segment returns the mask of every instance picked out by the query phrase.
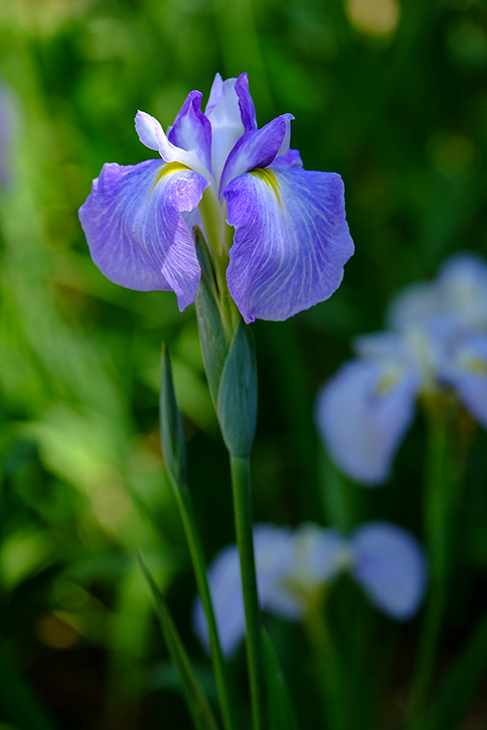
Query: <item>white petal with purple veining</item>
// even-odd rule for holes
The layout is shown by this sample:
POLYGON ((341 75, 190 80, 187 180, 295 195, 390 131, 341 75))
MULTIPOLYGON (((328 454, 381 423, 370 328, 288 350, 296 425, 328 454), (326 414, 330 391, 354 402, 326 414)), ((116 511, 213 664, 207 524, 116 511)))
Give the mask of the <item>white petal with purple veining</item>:
POLYGON ((158 150, 162 158, 166 162, 178 162, 188 167, 201 175, 210 182, 212 181, 211 175, 205 165, 194 152, 183 149, 171 143, 166 136, 160 124, 155 118, 144 112, 138 111, 135 120, 135 127, 140 140, 147 147, 154 150, 158 150))
POLYGON ((200 175, 177 164, 167 165, 157 160, 150 160, 134 166, 122 167, 115 163, 105 165, 98 179, 94 180, 92 191, 79 213, 94 262, 111 281, 125 287, 138 290, 172 290, 177 294, 179 309, 183 309, 194 301, 200 277, 200 270, 191 235, 182 216, 182 211, 191 211, 197 206, 208 183, 200 175))
POLYGON ((409 618, 417 611, 424 595, 426 583, 426 562, 422 548, 414 536, 400 527, 384 522, 374 522, 359 527, 354 533, 351 539, 351 545, 355 555, 355 562, 351 572, 355 580, 359 583, 373 603, 386 613, 394 618, 402 620, 409 618))
POLYGON ((327 383, 318 396, 316 410, 316 422, 318 430, 331 457, 341 470, 354 479, 364 484, 373 485, 385 482, 389 477, 395 453, 414 416, 414 403, 418 385, 418 377, 414 372, 378 362, 357 360, 346 363, 327 383))
POLYGON ((211 124, 212 132, 212 173, 219 186, 220 179, 226 159, 238 140, 246 132, 242 119, 238 96, 235 89, 237 79, 233 78, 222 81, 218 73, 214 81, 205 113, 211 124))
POLYGON ((257 318, 269 320, 283 320, 326 299, 338 288, 343 276, 343 267, 352 254, 354 249, 345 217, 343 182, 338 174, 289 169, 277 170, 267 168, 255 170, 232 181, 222 193, 227 202, 227 222, 235 228, 234 244, 230 250, 230 263, 227 270, 227 280, 232 297, 247 323, 253 322, 257 318))

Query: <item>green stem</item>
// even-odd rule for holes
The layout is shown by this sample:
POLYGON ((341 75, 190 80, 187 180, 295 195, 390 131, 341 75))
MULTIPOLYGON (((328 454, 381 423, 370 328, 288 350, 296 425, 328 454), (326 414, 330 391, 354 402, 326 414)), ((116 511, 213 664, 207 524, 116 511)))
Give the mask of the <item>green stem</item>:
POLYGON ((253 730, 267 730, 265 701, 265 678, 261 630, 262 626, 257 587, 253 544, 250 456, 238 456, 230 455, 231 472, 236 536, 240 559, 241 574, 246 624, 246 644, 253 724, 253 730))
POLYGON ((319 600, 312 605, 305 622, 305 628, 311 648, 315 658, 315 665, 321 687, 320 695, 323 700, 322 708, 325 727, 331 730, 346 730, 347 726, 346 709, 346 699, 341 682, 337 652, 331 636, 324 612, 323 602, 319 600))
POLYGON ((207 619, 209 634, 210 647, 223 723, 225 730, 234 730, 236 724, 231 701, 227 669, 219 638, 207 576, 206 563, 203 548, 196 521, 188 488, 186 484, 173 485, 175 495, 189 548, 198 590, 207 619))
POLYGON ((451 473, 448 468, 448 428, 445 420, 431 418, 429 425, 428 452, 427 456, 424 513, 425 529, 429 555, 430 583, 420 639, 416 669, 411 696, 407 727, 412 728, 424 712, 434 669, 435 657, 442 624, 446 595, 448 533, 452 492, 451 473))

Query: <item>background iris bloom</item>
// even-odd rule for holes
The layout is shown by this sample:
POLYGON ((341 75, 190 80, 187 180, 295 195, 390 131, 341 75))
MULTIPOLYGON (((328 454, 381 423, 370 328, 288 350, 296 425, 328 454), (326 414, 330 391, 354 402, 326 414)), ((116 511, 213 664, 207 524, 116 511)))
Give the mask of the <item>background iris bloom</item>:
MULTIPOLYGON (((399 620, 407 619, 417 611, 424 594, 426 579, 425 561, 422 549, 416 539, 403 529, 387 522, 371 522, 358 527, 348 539, 335 530, 308 523, 295 530, 263 524, 254 527, 254 542, 260 603, 264 610, 291 621, 304 620, 325 587, 346 570, 361 587, 374 605, 388 615, 399 620)), ((209 569, 209 581, 223 652, 231 654, 245 634, 245 624, 237 545, 229 545, 217 555, 209 569)), ((193 624, 195 632, 205 648, 209 649, 206 618, 200 601, 197 597, 193 612, 193 624)))
POLYGON ((345 216, 343 182, 337 173, 303 171, 299 152, 289 148, 291 114, 283 114, 258 130, 253 102, 249 93, 247 74, 223 81, 217 73, 204 114, 200 109, 202 93, 191 91, 166 136, 158 121, 142 111, 136 115, 136 129, 142 143, 163 157, 124 168, 113 162, 105 165, 79 215, 95 263, 108 278, 119 285, 138 290, 174 290, 181 311, 194 301, 201 275, 191 231, 196 222, 203 228, 218 265, 223 265, 230 294, 247 323, 260 319, 283 320, 328 298, 337 289, 343 276, 343 267, 354 251, 345 216))
POLYGON ((414 416, 414 405, 418 394, 438 396, 453 391, 472 417, 487 429, 487 264, 472 254, 456 255, 446 262, 435 281, 416 284, 402 292, 392 304, 388 316, 391 331, 358 338, 354 344, 358 359, 346 363, 324 387, 318 397, 316 415, 318 429, 331 456, 340 468, 353 478, 365 484, 378 484, 388 480, 396 451, 414 416))

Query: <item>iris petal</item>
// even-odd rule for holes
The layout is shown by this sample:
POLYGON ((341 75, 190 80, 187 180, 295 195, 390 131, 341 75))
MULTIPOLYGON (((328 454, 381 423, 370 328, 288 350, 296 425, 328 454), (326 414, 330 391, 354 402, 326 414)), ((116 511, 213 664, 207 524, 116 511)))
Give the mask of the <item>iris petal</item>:
POLYGON ((162 158, 166 162, 178 162, 197 172, 211 182, 211 175, 206 165, 202 162, 194 151, 189 151, 173 144, 166 136, 160 124, 155 118, 144 112, 138 111, 135 120, 135 127, 140 140, 147 147, 154 150, 158 150, 162 158))
POLYGON ((352 536, 351 544, 355 554, 355 564, 351 571, 354 578, 359 583, 373 603, 390 616, 400 620, 408 619, 416 612, 423 598, 426 582, 426 565, 423 550, 413 535, 395 525, 383 522, 373 522, 358 528, 352 536))
POLYGON ((173 126, 168 134, 168 139, 170 143, 182 149, 192 153, 204 164, 209 172, 211 169, 211 125, 209 121, 200 109, 201 101, 203 95, 198 91, 191 91, 176 118, 173 126))
POLYGON ((212 171, 217 183, 219 183, 226 159, 239 138, 244 134, 245 130, 239 104, 239 98, 235 89, 237 80, 233 78, 222 81, 218 73, 214 81, 205 113, 211 124, 212 134, 212 171))
POLYGON ((316 419, 318 430, 332 458, 345 473, 359 482, 370 485, 384 483, 389 477, 393 460, 400 443, 413 418, 415 397, 418 386, 418 378, 414 373, 406 370, 392 370, 381 363, 366 361, 353 361, 345 364, 324 387, 318 397, 316 412, 316 419))
POLYGON ((222 173, 220 189, 222 190, 235 178, 249 172, 255 168, 265 168, 273 162, 286 138, 290 136, 290 121, 294 118, 289 114, 285 114, 273 120, 261 129, 247 132, 238 140, 227 159, 222 173))
MULTIPOLYGON (((236 544, 223 549, 217 556, 208 570, 208 580, 222 649, 225 655, 229 655, 234 651, 245 634, 245 618, 240 573, 239 555, 236 544)), ((209 651, 209 638, 206 617, 200 599, 197 597, 193 609, 193 629, 204 647, 209 651)))
POLYGON ((467 411, 482 425, 487 429, 487 335, 478 334, 468 337, 459 343, 450 362, 445 370, 445 379, 454 387, 467 411))
POLYGON ((299 151, 293 149, 289 149, 285 154, 277 156, 272 163, 272 169, 285 169, 290 168, 297 169, 301 169, 303 165, 299 151))
POLYGON ((246 72, 240 74, 235 83, 235 91, 237 95, 241 118, 245 131, 249 131, 257 128, 256 114, 254 104, 251 96, 249 90, 248 76, 246 72))
POLYGON ((199 175, 175 163, 167 165, 155 159, 132 166, 122 167, 115 163, 105 165, 98 179, 94 181, 92 191, 86 202, 80 210, 80 218, 94 262, 111 281, 128 288, 144 291, 153 290, 174 290, 181 310, 194 301, 200 277, 200 270, 191 235, 182 216, 182 211, 191 211, 197 206, 208 183, 199 175))
MULTIPOLYGON (((208 571, 208 577, 215 615, 223 652, 228 655, 233 652, 245 633, 245 621, 238 552, 236 544, 223 549, 216 557, 208 571)), ((272 609, 272 600, 275 590, 275 584, 290 566, 291 560, 291 531, 268 524, 257 524, 253 532, 257 579, 259 598, 263 608, 272 609)), ((209 645, 207 623, 200 600, 196 599, 193 611, 193 627, 196 634, 208 651, 209 645)))
POLYGON ((227 202, 227 222, 235 228, 234 244, 230 250, 230 263, 227 270, 227 280, 231 294, 246 322, 251 323, 257 318, 269 320, 283 320, 328 298, 338 288, 343 276, 343 266, 353 253, 353 244, 345 217, 343 183, 339 175, 332 173, 313 172, 293 169, 277 170, 266 168, 236 178, 221 192, 227 202))

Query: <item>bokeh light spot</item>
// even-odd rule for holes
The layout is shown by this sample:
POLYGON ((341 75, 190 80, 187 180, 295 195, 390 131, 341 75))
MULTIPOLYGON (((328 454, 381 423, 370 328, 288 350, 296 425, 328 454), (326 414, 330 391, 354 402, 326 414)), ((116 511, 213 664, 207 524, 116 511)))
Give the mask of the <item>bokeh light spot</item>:
POLYGON ((362 33, 373 36, 385 36, 391 34, 396 30, 400 17, 400 6, 398 0, 346 0, 346 11, 349 21, 354 28, 362 33))

